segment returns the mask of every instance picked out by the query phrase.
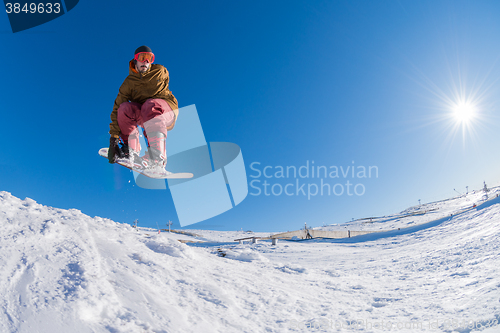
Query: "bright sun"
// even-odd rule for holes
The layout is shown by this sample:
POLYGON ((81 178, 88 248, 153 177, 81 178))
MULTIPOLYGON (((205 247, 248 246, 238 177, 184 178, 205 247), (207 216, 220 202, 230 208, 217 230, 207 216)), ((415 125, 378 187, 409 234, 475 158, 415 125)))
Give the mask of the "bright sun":
POLYGON ((467 123, 473 119, 475 115, 476 111, 476 109, 473 104, 467 103, 460 103, 455 106, 453 110, 455 119, 459 122, 463 123, 467 123))

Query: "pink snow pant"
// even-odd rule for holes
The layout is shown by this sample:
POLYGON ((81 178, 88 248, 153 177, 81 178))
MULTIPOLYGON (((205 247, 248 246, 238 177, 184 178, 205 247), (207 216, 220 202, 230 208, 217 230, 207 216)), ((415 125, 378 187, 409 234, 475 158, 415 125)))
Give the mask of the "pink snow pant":
POLYGON ((167 136, 167 127, 171 125, 175 120, 175 115, 168 103, 162 99, 148 99, 143 105, 135 102, 125 102, 120 105, 117 111, 117 118, 121 133, 121 137, 123 141, 129 144, 131 148, 137 151, 140 150, 139 141, 139 136, 138 125, 145 129, 146 134, 154 132, 160 132, 167 136))

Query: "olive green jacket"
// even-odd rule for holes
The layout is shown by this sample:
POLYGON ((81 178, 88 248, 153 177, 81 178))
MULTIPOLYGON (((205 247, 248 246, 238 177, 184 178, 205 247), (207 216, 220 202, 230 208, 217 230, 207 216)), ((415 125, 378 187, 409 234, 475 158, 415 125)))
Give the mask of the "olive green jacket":
MULTIPOLYGON (((137 72, 133 59, 129 64, 129 74, 120 87, 118 95, 114 103, 112 114, 111 112, 110 135, 114 137, 119 137, 121 133, 117 120, 117 110, 122 103, 130 101, 142 104, 151 98, 159 98, 166 101, 174 112, 176 121, 178 114, 178 104, 177 100, 169 89, 169 74, 167 70, 164 66, 157 64, 152 64, 146 73, 137 72)), ((175 124, 175 122, 166 130, 171 130, 175 124)))

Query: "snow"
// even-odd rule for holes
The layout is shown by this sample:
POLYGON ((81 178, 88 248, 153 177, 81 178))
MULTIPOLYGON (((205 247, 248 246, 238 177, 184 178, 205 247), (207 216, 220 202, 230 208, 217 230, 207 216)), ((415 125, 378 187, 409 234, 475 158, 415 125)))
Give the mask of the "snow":
POLYGON ((170 233, 132 227, 99 217, 90 217, 74 209, 66 210, 43 206, 28 198, 21 200, 6 192, 0 192, 0 332, 310 332, 338 332, 345 331, 368 332, 499 332, 500 310, 500 257, 500 200, 493 189, 485 202, 484 192, 479 191, 445 201, 414 207, 400 214, 323 228, 333 230, 393 230, 338 240, 281 241, 274 247, 270 241, 238 244, 234 239, 256 236, 265 237, 271 233, 252 233, 244 231, 225 232, 190 230, 194 235, 170 233))
POLYGON ((367 218, 350 222, 322 227, 314 229, 331 231, 344 230, 369 230, 373 231, 390 230, 411 226, 420 225, 459 213, 479 205, 492 198, 496 198, 500 193, 500 188, 488 189, 487 195, 483 190, 478 191, 474 191, 458 197, 430 203, 424 204, 406 209, 406 210, 397 214, 381 217, 367 218))

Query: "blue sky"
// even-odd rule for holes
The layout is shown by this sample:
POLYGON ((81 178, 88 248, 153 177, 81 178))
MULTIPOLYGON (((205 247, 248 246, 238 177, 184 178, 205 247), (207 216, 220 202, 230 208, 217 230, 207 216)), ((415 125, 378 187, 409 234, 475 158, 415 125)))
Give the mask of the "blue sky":
MULTIPOLYGON (((306 224, 316 226, 393 213, 422 202, 433 201, 470 190, 499 184, 500 176, 498 171, 500 46, 499 2, 495 1, 219 1, 147 1, 140 5, 135 1, 81 1, 72 11, 39 27, 12 34, 6 13, 0 21, 0 59, 4 73, 0 88, 4 146, 0 155, 0 189, 22 198, 29 197, 45 205, 63 208, 76 208, 92 216, 96 215, 131 224, 137 218, 142 226, 164 226, 169 219, 179 226, 169 191, 156 191, 137 188, 128 169, 110 165, 96 153, 108 144, 109 116, 119 87, 128 73, 128 63, 138 45, 149 45, 156 55, 156 61, 169 69, 172 89, 181 107, 196 104, 207 141, 230 141, 241 146, 249 180, 262 189, 265 178, 249 167, 255 161, 254 168, 306 165, 348 167, 377 167, 378 177, 324 178, 331 186, 339 184, 347 191, 346 180, 364 190, 362 195, 290 195, 254 195, 258 191, 251 186, 249 195, 237 208, 188 228, 267 231, 294 230, 306 224), (457 123, 450 113, 461 98, 476 108, 476 116, 467 126, 457 123)), ((320 184, 320 178, 267 178, 276 191, 291 183, 320 184)))

